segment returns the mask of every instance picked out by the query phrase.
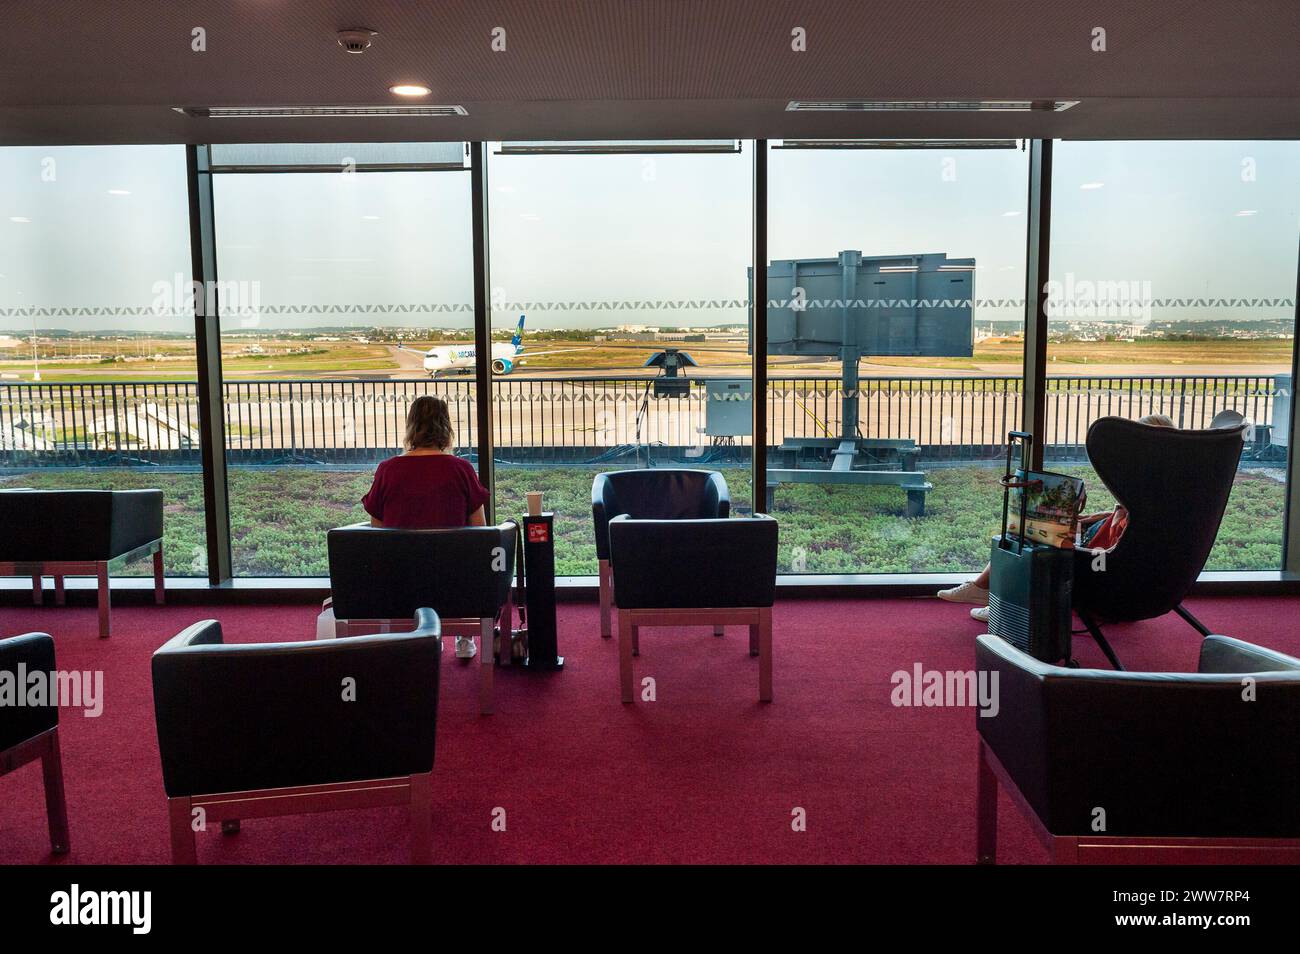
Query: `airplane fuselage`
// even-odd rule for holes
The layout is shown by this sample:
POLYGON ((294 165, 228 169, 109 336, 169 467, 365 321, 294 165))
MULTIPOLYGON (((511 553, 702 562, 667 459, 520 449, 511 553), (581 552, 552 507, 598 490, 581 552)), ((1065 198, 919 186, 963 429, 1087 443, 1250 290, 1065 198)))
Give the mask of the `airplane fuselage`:
MULTIPOLYGON (((453 345, 432 348, 424 354, 423 367, 431 375, 455 372, 467 373, 475 370, 477 352, 475 346, 460 346, 453 345)), ((490 364, 494 373, 505 374, 510 372, 518 355, 518 347, 509 343, 492 344, 490 364)))

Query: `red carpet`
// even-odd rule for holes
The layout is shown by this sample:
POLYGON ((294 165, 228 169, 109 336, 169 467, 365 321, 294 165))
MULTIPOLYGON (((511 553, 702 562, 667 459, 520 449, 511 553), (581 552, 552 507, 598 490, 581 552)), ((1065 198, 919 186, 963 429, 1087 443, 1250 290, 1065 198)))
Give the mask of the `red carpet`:
MULTIPOLYGON (((788 601, 775 609, 774 703, 757 703, 757 661, 747 655, 747 636, 738 627, 719 640, 706 629, 643 631, 637 677, 655 676, 659 700, 627 707, 618 702, 616 641, 599 639, 596 606, 561 606, 560 647, 568 662, 565 672, 543 676, 498 669, 496 715, 476 715, 476 665, 461 667, 446 652, 435 773, 435 857, 442 862, 969 863, 974 846, 975 716, 969 709, 899 709, 890 704, 890 675, 920 662, 926 669, 970 669, 974 636, 983 630, 958 606, 918 600, 788 601), (492 811, 506 809, 507 831, 491 831, 492 811), (806 810, 806 832, 790 828, 794 808, 806 810)), ((210 615, 222 619, 229 641, 308 638, 315 630, 311 606, 230 608, 125 608, 115 611, 113 639, 97 640, 94 609, 0 609, 0 633, 53 632, 61 669, 104 669, 105 712, 96 720, 65 710, 61 730, 72 842, 71 863, 163 863, 169 860, 166 816, 152 710, 149 662, 151 651, 187 624, 210 615)), ((199 835, 200 863, 385 863, 406 861, 404 812, 385 809, 250 821, 238 836, 199 835)), ((49 862, 39 764, 0 777, 0 864, 49 862)), ((1213 629, 1300 654, 1297 600, 1278 598, 1195 599, 1188 605, 1213 629)), ((1112 644, 1130 669, 1193 669, 1200 637, 1173 614, 1163 620, 1112 628, 1112 644)), ((1047 858, 1005 795, 1000 818, 1000 860, 1035 864, 1047 858)), ((1078 638, 1075 653, 1083 665, 1105 665, 1092 640, 1078 638)))

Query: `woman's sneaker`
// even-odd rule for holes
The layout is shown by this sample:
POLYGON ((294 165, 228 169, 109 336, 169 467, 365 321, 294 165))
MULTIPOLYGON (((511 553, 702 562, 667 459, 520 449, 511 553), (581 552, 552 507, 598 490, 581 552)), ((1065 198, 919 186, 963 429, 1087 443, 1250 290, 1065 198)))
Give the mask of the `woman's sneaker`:
POLYGON ((989 599, 989 591, 976 585, 972 580, 955 587, 943 590, 936 593, 939 598, 950 602, 974 604, 981 607, 987 607, 989 599))
POLYGON ((456 642, 455 655, 457 659, 466 660, 470 660, 474 658, 477 652, 477 648, 472 637, 466 636, 456 636, 456 642))
POLYGON ((970 612, 971 617, 975 620, 983 623, 987 623, 989 618, 989 608, 986 606, 973 608, 970 612))

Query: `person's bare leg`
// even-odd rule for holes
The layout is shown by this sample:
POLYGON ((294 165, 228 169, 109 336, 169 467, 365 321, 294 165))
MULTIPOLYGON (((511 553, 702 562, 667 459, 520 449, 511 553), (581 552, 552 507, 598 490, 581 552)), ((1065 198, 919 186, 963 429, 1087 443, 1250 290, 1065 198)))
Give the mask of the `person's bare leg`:
POLYGON ((975 585, 983 589, 988 589, 990 577, 991 564, 987 564, 980 574, 974 580, 975 585))

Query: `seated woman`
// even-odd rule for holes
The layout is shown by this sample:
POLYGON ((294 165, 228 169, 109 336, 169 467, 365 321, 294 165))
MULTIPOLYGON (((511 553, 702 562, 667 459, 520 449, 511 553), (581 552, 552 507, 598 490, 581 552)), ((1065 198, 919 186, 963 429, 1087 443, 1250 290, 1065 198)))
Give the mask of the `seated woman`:
MULTIPOLYGON (((370 491, 361 500, 373 526, 401 529, 435 529, 485 525, 485 505, 490 494, 480 481, 472 465, 452 453, 453 431, 446 401, 426 394, 415 399, 408 410, 405 433, 405 453, 379 463, 370 491)), ((477 651, 472 637, 458 636, 456 640, 456 657, 463 660, 473 659, 477 651)))
MULTIPOLYGON (((1079 547, 1096 550, 1109 550, 1117 544, 1128 523, 1128 513, 1124 507, 1117 504, 1112 510, 1080 516, 1079 521, 1080 530, 1079 547)), ((941 599, 952 602, 977 604, 971 611, 971 616, 978 621, 987 623, 988 615, 990 565, 986 565, 984 569, 974 580, 938 592, 937 596, 941 599)), ((1139 419, 1139 423, 1151 426, 1172 428, 1176 426, 1171 418, 1163 414, 1149 414, 1139 419)))

